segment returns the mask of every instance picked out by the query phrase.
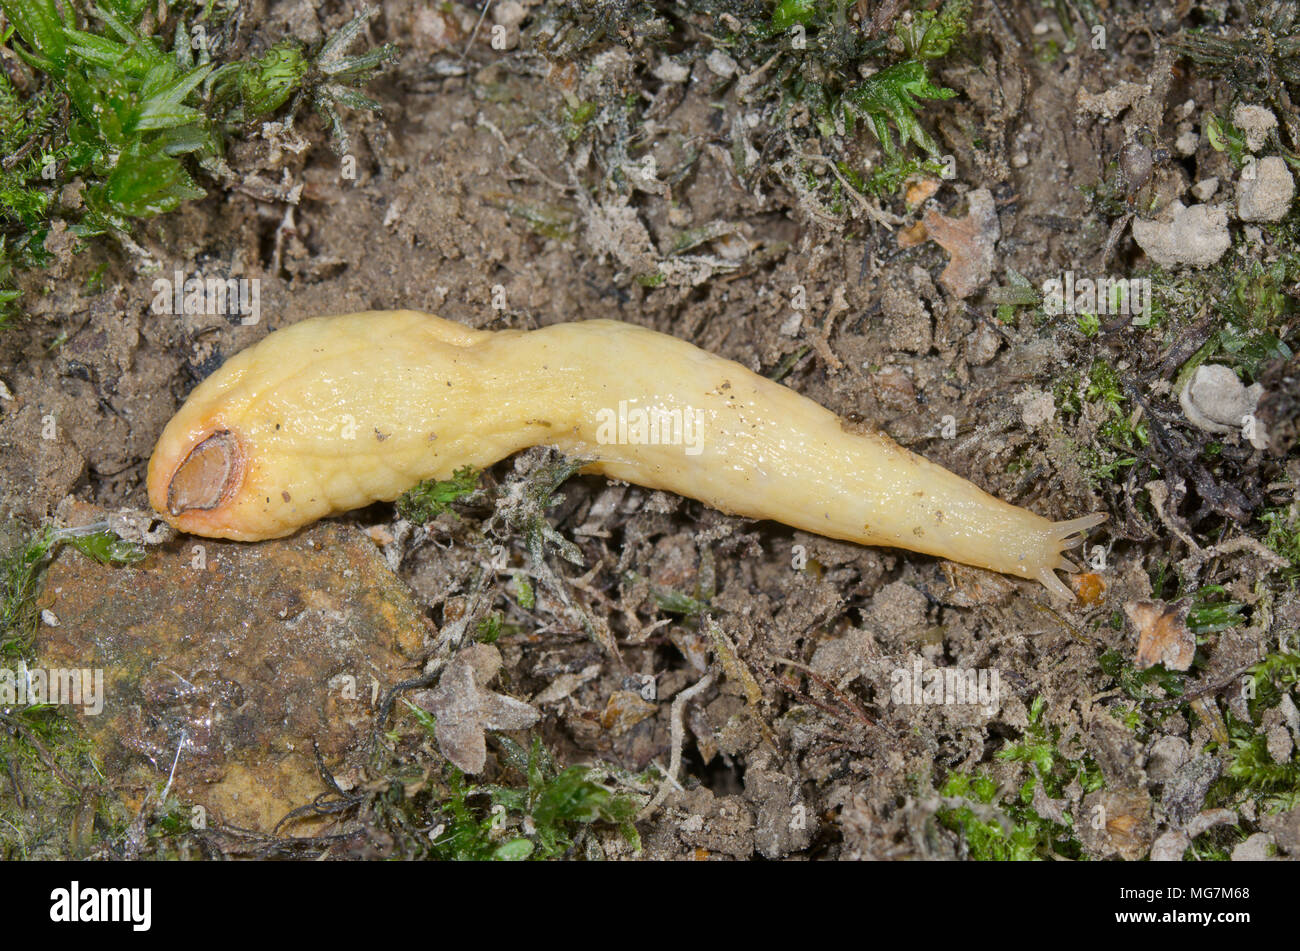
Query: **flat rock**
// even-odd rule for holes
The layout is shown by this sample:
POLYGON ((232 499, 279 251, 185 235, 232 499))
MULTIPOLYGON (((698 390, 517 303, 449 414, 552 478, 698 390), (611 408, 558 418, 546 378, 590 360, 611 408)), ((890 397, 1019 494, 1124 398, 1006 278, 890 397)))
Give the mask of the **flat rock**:
POLYGON ((315 762, 314 743, 331 773, 343 773, 363 763, 377 700, 392 684, 418 674, 417 658, 431 626, 373 544, 354 526, 324 521, 288 539, 246 544, 185 536, 150 551, 146 560, 133 567, 106 567, 66 548, 48 568, 37 603, 59 621, 56 628, 43 623, 35 646, 42 666, 103 669, 105 694, 102 712, 95 716, 74 707, 109 782, 133 806, 167 781, 175 763, 171 791, 206 820, 269 832, 284 814, 326 791, 315 762))

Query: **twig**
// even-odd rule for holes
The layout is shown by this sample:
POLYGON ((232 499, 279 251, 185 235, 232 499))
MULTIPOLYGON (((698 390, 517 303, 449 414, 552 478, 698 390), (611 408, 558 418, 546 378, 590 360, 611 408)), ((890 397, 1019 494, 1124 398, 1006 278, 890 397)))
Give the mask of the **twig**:
POLYGON ((694 685, 680 692, 674 697, 670 712, 670 737, 671 749, 668 773, 654 798, 638 815, 638 820, 647 819, 657 810, 673 788, 681 788, 676 778, 681 765, 684 736, 684 715, 686 704, 709 688, 714 683, 714 673, 710 671, 694 685))
POLYGON ((465 60, 476 38, 481 25, 487 14, 492 4, 492 0, 487 0, 462 53, 457 62, 459 64, 465 60))

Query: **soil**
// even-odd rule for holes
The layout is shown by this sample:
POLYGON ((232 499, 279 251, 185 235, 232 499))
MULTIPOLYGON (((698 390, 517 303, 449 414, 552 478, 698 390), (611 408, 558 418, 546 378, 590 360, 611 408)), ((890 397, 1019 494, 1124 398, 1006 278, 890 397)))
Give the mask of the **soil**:
MULTIPOLYGON (((371 532, 429 626, 425 664, 449 643, 434 632, 500 611, 502 668, 494 689, 534 703, 543 714, 534 730, 563 764, 603 761, 636 774, 673 758, 674 696, 715 674, 685 706, 681 783, 640 826, 644 858, 883 858, 967 856, 969 845, 941 819, 945 776, 981 770, 1008 791, 1028 778, 1023 764, 993 755, 1031 726, 1035 697, 1059 749, 1097 765, 1106 791, 1073 786, 1034 805, 1078 829, 1087 855, 1139 858, 1203 808, 1215 718, 1161 716, 1136 734, 1116 717, 1129 704, 1099 663, 1107 650, 1132 663, 1140 633, 1123 620, 1123 605, 1153 596, 1152 571, 1171 560, 1250 606, 1269 596, 1272 615, 1203 642, 1197 687, 1231 681, 1206 695, 1215 710, 1234 710, 1235 673, 1257 660, 1300 610, 1268 559, 1247 548, 1192 560, 1181 515, 1135 511, 1123 474, 1099 484, 1081 460, 1102 422, 1093 408, 1068 416, 1051 394, 1066 375, 1099 359, 1132 381, 1161 363, 1177 334, 1129 327, 1088 337, 1071 321, 998 320, 989 290, 1023 274, 1034 286, 1067 271, 1132 275, 1148 263, 1127 233, 1103 265, 1111 224, 1086 195, 1135 136, 1173 139, 1184 102, 1216 103, 1213 85, 1152 49, 1172 12, 1115 11, 1104 51, 1066 45, 1059 22, 1038 5, 976 4, 970 47, 939 62, 937 79, 960 94, 921 113, 957 167, 923 202, 883 201, 879 220, 851 202, 835 221, 813 212, 774 176, 736 173, 733 138, 748 110, 735 85, 708 81, 704 44, 685 57, 694 78, 674 85, 651 75, 658 55, 648 44, 603 41, 566 70, 521 47, 495 52, 481 40, 461 59, 475 10, 432 25, 415 0, 385 0, 369 39, 400 42, 401 62, 370 88, 383 114, 349 113, 352 154, 336 156, 322 122, 305 113, 291 130, 273 122, 232 145, 228 162, 242 177, 299 190, 297 203, 267 200, 258 187, 223 189, 136 229, 137 250, 103 241, 27 278, 24 324, 0 338, 0 375, 12 396, 0 409, 0 503, 11 539, 56 516, 70 497, 104 510, 146 510, 145 465, 161 429, 195 385, 230 356, 275 330, 319 314, 409 307, 489 330, 605 317, 645 325, 772 375, 862 429, 877 429, 1003 499, 1057 520, 1108 510, 1112 521, 1088 540, 1100 557, 1096 596, 1064 607, 1038 585, 892 549, 865 547, 719 514, 695 502, 583 475, 568 480, 548 523, 581 551, 582 568, 548 554, 561 586, 551 590, 521 537, 504 537, 505 559, 484 592, 476 589, 492 505, 469 502, 425 527, 410 526, 385 504, 342 518, 371 532), (996 214, 993 269, 960 299, 946 273, 953 250, 899 238, 929 213, 962 221, 983 188, 996 214), (260 280, 261 320, 154 312, 155 279, 175 272, 260 280), (993 706, 892 703, 893 672, 915 666, 1000 671, 1001 692, 993 706), (573 138, 565 100, 588 101, 615 94, 652 103, 613 186, 614 140, 599 129, 573 138), (1188 750, 1173 780, 1145 768, 1152 747, 1173 736, 1188 750), (1113 116, 1078 104, 1128 81, 1142 93, 1113 116), (663 611, 652 592, 673 590, 707 603, 702 615, 663 611), (715 236, 682 256, 662 253, 686 230, 709 227, 715 236), (512 585, 516 574, 533 577, 538 603, 525 611, 512 585), (1087 825, 1098 808, 1131 821, 1120 831, 1087 825), (673 264, 657 287, 636 280, 662 260, 673 264)), ((288 34, 309 41, 348 19, 338 4, 252 4, 254 43, 288 34)), ((1196 154, 1174 161, 1189 182, 1237 173, 1202 137, 1196 154)), ((484 485, 510 483, 550 460, 536 452, 492 468, 484 485)), ((1222 518, 1196 529, 1202 549, 1241 532, 1222 518)), ((752 145, 773 148, 771 116, 754 113, 752 145)), ((184 559, 184 538, 167 541, 156 571, 184 559)), ((1177 397, 1140 386, 1171 420, 1177 397)), ((504 772, 491 741, 485 780, 504 772)), ((630 855, 611 832, 605 854, 630 855)), ((374 838, 350 854, 382 854, 374 838)), ((275 607, 250 600, 251 619, 275 607)))

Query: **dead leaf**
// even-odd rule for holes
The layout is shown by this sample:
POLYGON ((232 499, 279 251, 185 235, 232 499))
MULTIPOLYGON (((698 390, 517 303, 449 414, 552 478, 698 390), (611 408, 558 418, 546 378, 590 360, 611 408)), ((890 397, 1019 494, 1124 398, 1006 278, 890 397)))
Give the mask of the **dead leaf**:
POLYGON ((458 652, 444 669, 437 685, 433 690, 416 692, 412 697, 414 703, 436 716, 435 736, 439 749, 447 759, 467 774, 481 773, 486 764, 486 730, 517 730, 529 728, 541 717, 538 711, 522 701, 483 689, 499 672, 502 663, 499 651, 490 645, 472 644, 458 652))
POLYGON ((937 179, 927 177, 917 180, 909 181, 906 186, 905 195, 905 201, 909 209, 917 207, 933 196, 940 189, 941 182, 937 179))
POLYGON ((1195 637, 1185 624, 1190 604, 1187 600, 1169 604, 1163 601, 1140 600, 1127 603, 1124 609, 1139 638, 1135 664, 1140 669, 1146 669, 1160 662, 1169 670, 1184 671, 1190 667, 1195 651, 1195 637))
POLYGON ((635 691, 619 690, 611 694, 601 718, 601 725, 615 735, 621 735, 643 720, 655 714, 658 710, 658 704, 647 701, 635 691))
POLYGON ((969 297, 991 278, 996 260, 995 245, 1000 236, 1000 226, 993 197, 987 188, 972 190, 968 195, 968 214, 963 218, 952 218, 929 209, 922 220, 930 237, 951 255, 950 262, 940 276, 941 283, 958 298, 969 297))
POLYGON ((901 229, 897 232, 897 244, 900 249, 905 249, 918 246, 928 239, 929 235, 923 222, 919 221, 911 225, 901 229))

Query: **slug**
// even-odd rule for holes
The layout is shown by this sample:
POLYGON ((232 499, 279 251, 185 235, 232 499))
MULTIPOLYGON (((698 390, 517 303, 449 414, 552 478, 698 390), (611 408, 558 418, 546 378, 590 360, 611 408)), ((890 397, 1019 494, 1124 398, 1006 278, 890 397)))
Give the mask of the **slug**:
POLYGON ((1082 542, 1079 533, 1105 520, 1103 512, 1057 523, 998 499, 957 475, 906 450, 883 435, 849 433, 835 414, 790 389, 671 336, 609 319, 560 324, 531 331, 480 331, 414 311, 384 311, 309 319, 279 330, 234 356, 198 386, 165 428, 147 468, 149 502, 174 528, 198 535, 252 541, 284 536, 324 516, 395 498, 422 480, 448 478, 460 467, 484 468, 527 446, 546 445, 591 462, 586 471, 690 497, 729 514, 772 520, 825 536, 871 545, 894 546, 1038 581, 1060 598, 1073 598, 1055 570, 1079 570, 1061 552, 1082 542))

